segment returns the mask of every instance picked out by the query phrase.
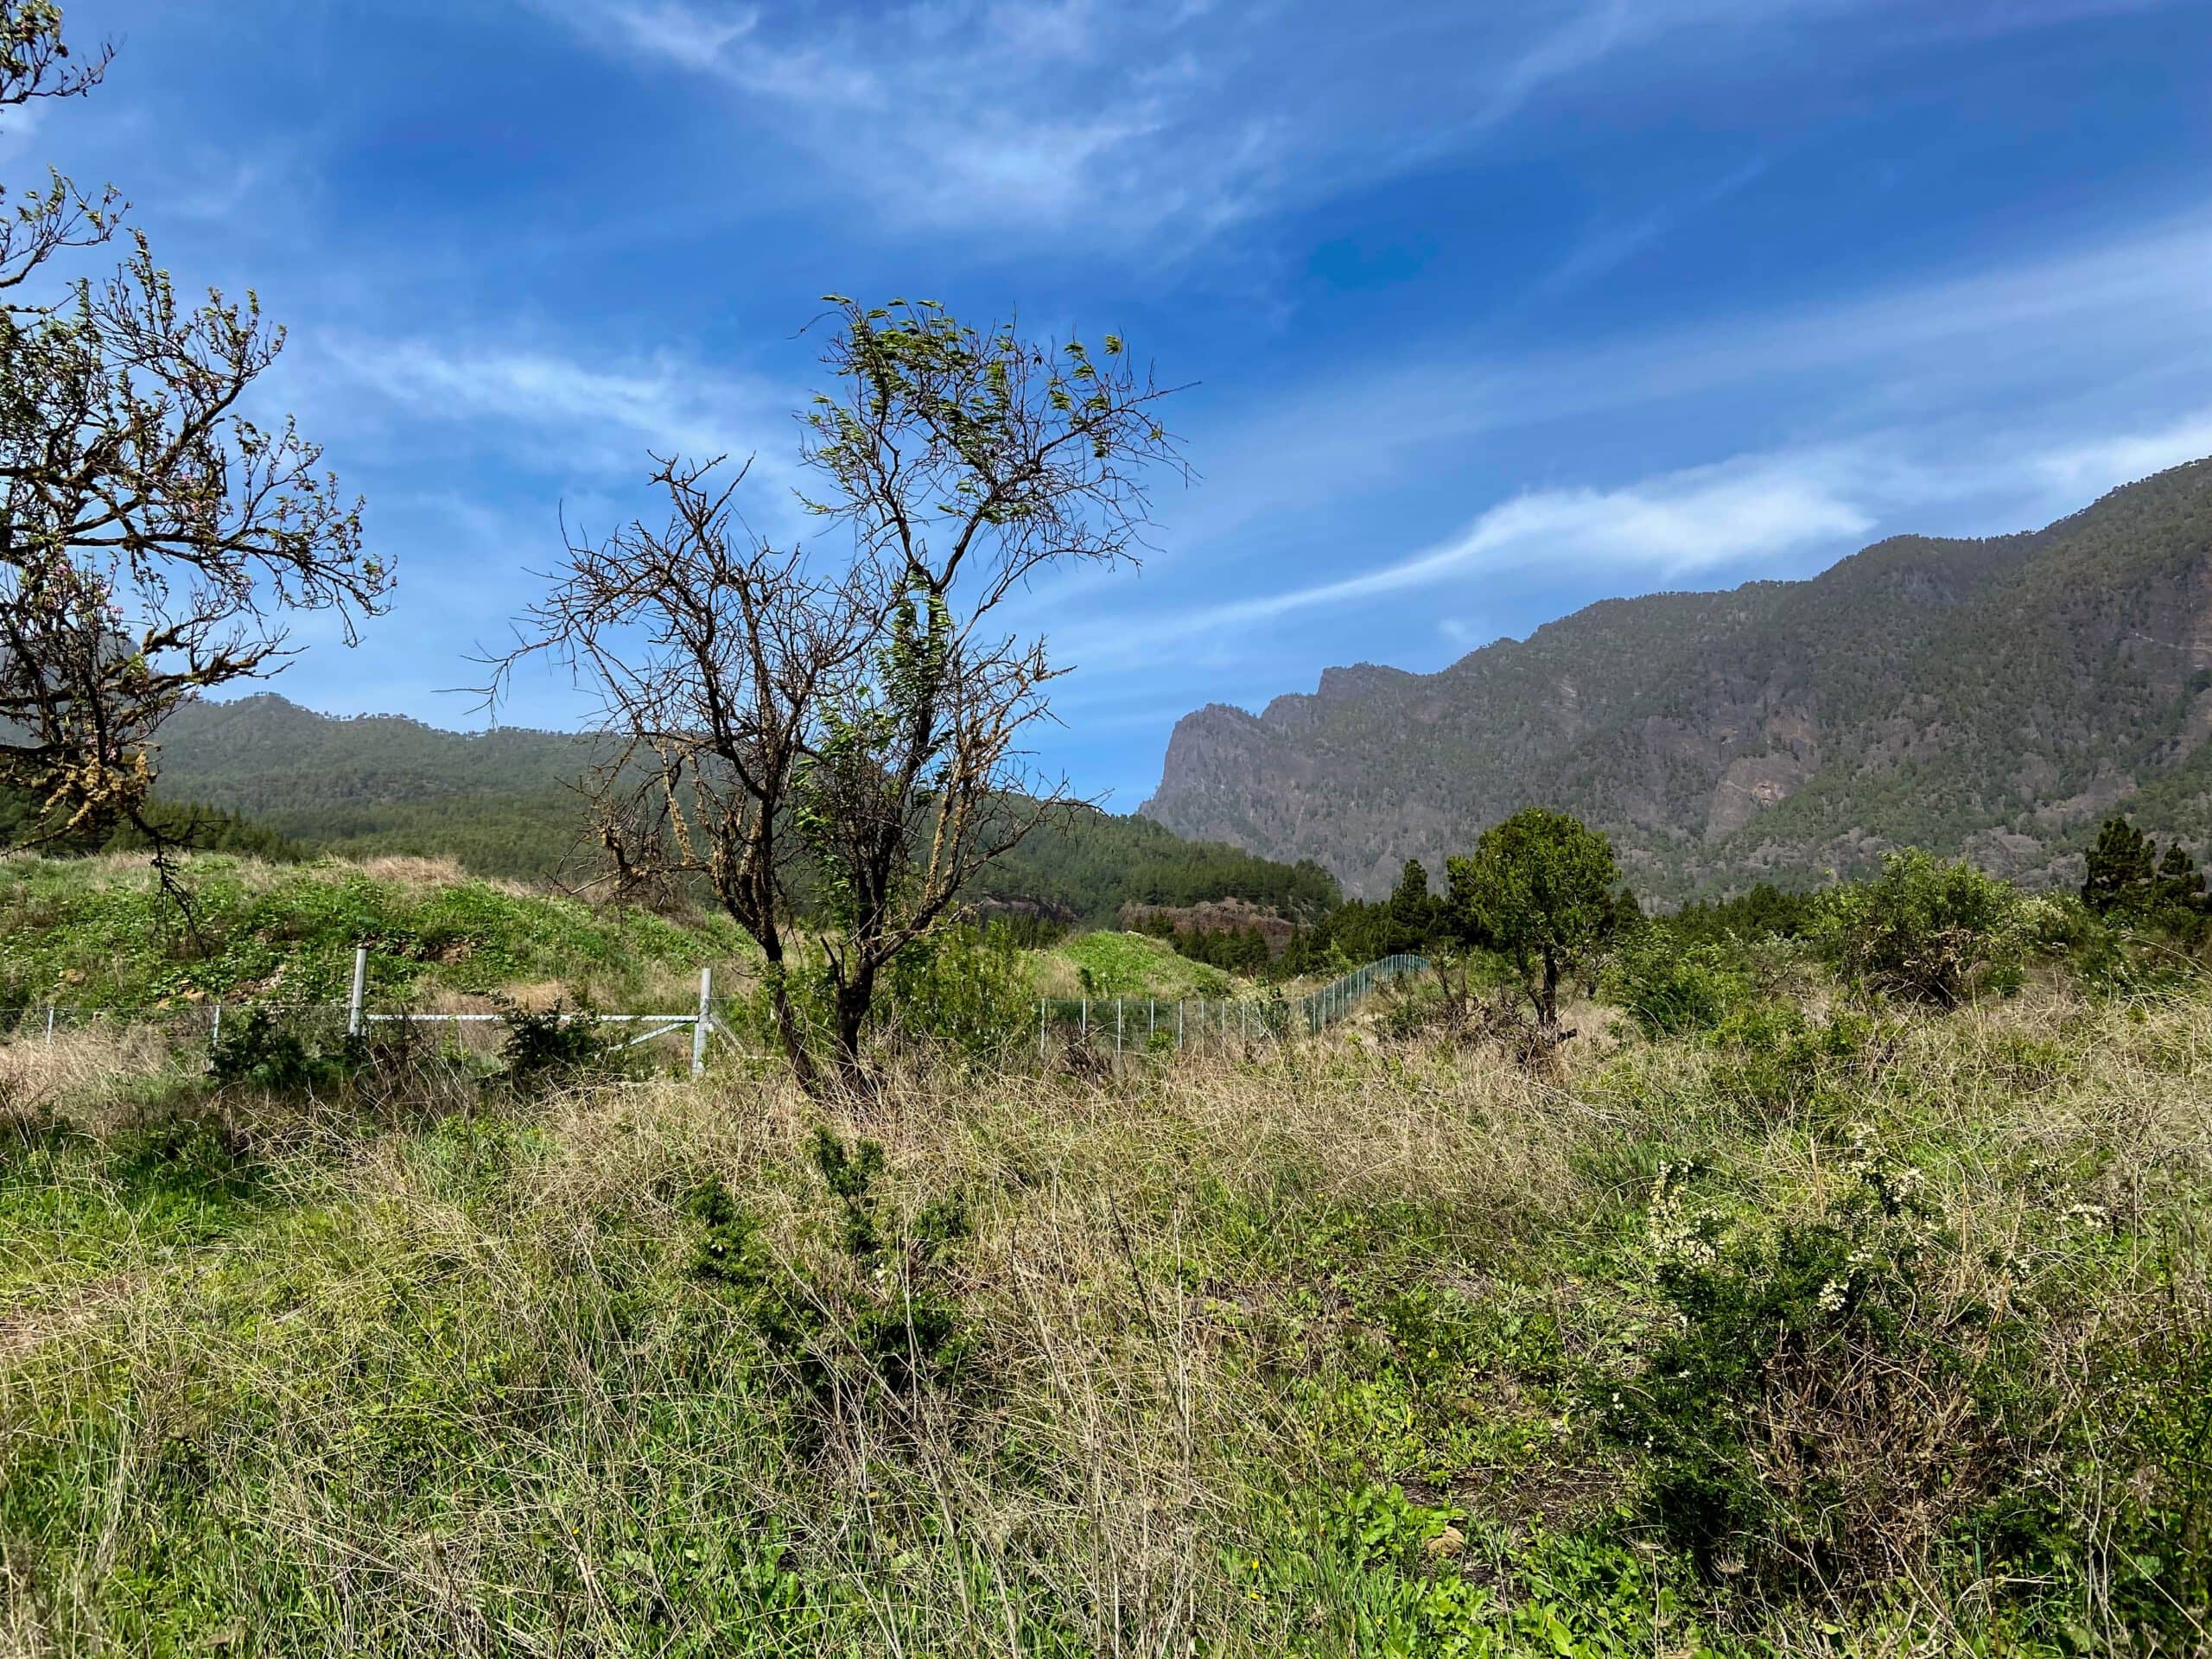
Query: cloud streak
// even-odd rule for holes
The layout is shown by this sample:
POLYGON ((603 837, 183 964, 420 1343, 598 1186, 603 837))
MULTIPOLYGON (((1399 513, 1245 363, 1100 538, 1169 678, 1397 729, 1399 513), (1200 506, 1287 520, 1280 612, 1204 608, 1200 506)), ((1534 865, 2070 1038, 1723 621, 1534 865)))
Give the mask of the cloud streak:
MULTIPOLYGON (((1738 457, 1722 463, 1660 474, 1616 487, 1533 489, 1486 507, 1457 533, 1356 575, 1135 620, 1103 621, 1055 635, 1055 657, 1090 669, 1131 665, 1177 641, 1249 639, 1284 620, 1418 594, 1460 592, 1476 578, 1541 569, 1549 576, 1597 572, 1622 592, 1691 585, 1720 573, 1741 581, 1786 558, 1841 556, 1879 534, 1911 529, 1907 515, 1949 505, 2008 500, 2030 518, 1986 528, 2024 530, 2119 485, 2212 453, 2212 408, 2146 431, 2124 431, 2036 445, 2019 433, 1991 433, 1980 454, 1924 454, 1904 435, 1738 457)), ((1447 620, 1438 625, 1454 643, 1467 643, 1465 631, 1447 620)))
POLYGON ((385 415, 429 437, 460 428, 474 440, 545 467, 628 478, 641 474, 648 452, 698 457, 760 454, 756 474, 765 481, 788 478, 788 458, 783 454, 794 397, 787 391, 691 359, 664 354, 601 367, 560 351, 529 347, 458 346, 418 336, 385 340, 329 333, 314 342, 318 367, 385 415))
MULTIPOLYGON (((1522 0, 1480 8, 1400 6, 1364 12, 1274 0, 1259 12, 1173 0, 916 0, 884 6, 778 8, 686 0, 530 0, 593 48, 721 83, 739 111, 802 145, 877 209, 907 227, 1078 238, 1122 245, 1141 236, 1152 253, 1186 248, 1258 216, 1471 151, 1540 104, 1592 86, 1632 60, 1639 85, 1709 81, 1786 28, 1852 27, 1850 44, 1864 51, 1956 29, 1942 8, 1905 0, 1599 0, 1571 10, 1522 0), (1408 99, 1402 71, 1408 59, 1423 66, 1423 95, 1408 99)), ((2064 22, 2101 0, 2057 0, 2047 6, 1988 10, 1976 32, 2000 33, 2064 22)))

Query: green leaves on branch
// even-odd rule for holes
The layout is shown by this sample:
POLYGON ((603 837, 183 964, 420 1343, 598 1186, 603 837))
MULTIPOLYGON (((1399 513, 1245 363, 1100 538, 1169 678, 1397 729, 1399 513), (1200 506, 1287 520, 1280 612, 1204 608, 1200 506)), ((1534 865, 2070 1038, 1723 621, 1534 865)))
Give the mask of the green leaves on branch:
POLYGON ((1569 815, 1543 808, 1527 808, 1484 832, 1471 855, 1449 859, 1446 912, 1459 941, 1507 957, 1529 977, 1540 1021, 1548 1030, 1557 1024, 1557 988, 1561 976, 1586 970, 1610 938, 1617 919, 1618 872, 1609 839, 1569 815))

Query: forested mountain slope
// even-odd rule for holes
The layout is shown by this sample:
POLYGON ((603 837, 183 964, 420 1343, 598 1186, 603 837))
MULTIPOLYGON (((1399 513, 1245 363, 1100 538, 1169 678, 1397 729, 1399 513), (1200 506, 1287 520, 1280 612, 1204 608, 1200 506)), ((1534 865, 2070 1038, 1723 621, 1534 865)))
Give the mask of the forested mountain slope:
POLYGON ((2030 883, 2068 879, 2099 817, 2122 803, 2147 826, 2202 844, 2212 818, 2212 461, 2182 467, 2128 486, 2039 531, 1976 541, 1901 537, 1874 544, 1811 580, 1603 602, 1425 677, 1369 666, 1325 671, 1316 695, 1280 696, 1260 715, 1213 705, 1179 722, 1148 816, 1184 835, 1221 838, 1274 859, 1315 858, 1359 893, 1380 894, 1410 855, 1434 865, 1494 820, 1534 801, 1563 807, 1612 832, 1638 888, 1668 897, 1766 876, 1785 880, 1865 868, 1885 847, 1910 843, 1964 854, 2030 883))
MULTIPOLYGON (((536 880, 590 870, 590 849, 579 847, 584 806, 574 785, 591 765, 594 741, 587 735, 508 728, 463 734, 391 715, 334 719, 266 695, 181 708, 162 729, 160 778, 162 793, 232 810, 306 846, 359 856, 387 854, 452 855, 474 873, 536 880)), ((1226 845, 1192 845, 1153 821, 1077 807, 985 872, 981 895, 1033 906, 1065 919, 1105 920, 1128 903, 1187 904, 1236 896, 1288 916, 1309 917, 1336 900, 1336 882, 1315 865, 1291 868, 1226 845)))

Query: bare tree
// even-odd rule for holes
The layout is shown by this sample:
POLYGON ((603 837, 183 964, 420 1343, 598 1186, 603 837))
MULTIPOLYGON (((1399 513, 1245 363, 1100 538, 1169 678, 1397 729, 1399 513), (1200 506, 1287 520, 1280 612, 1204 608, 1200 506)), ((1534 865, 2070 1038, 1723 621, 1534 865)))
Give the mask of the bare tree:
POLYGON ((970 329, 926 302, 868 308, 834 296, 836 327, 822 358, 835 380, 803 414, 802 460, 818 481, 801 499, 808 510, 851 534, 849 554, 778 552, 745 530, 730 508, 737 480, 712 481, 717 462, 661 461, 653 480, 671 499, 665 529, 634 523, 603 543, 572 543, 546 598, 526 616, 521 645, 495 666, 495 694, 524 657, 549 652, 598 689, 616 748, 589 784, 594 826, 622 886, 697 876, 764 950, 776 1020, 795 1076, 810 1090, 863 1084, 862 1039, 882 971, 952 919, 975 875, 1071 799, 1063 783, 1033 776, 1021 743, 1056 676, 1042 645, 994 626, 1004 601, 1043 570, 1131 559, 1147 522, 1146 462, 1179 463, 1154 409, 1166 394, 1109 334, 1097 359, 1081 344, 1025 344, 1010 326, 970 329), (816 1057, 791 984, 796 927, 817 950, 829 1010, 827 1071, 816 1057))
MULTIPOLYGON (((288 417, 271 428, 247 417, 241 404, 283 346, 283 332, 263 322, 256 299, 182 303, 141 235, 111 278, 67 282, 52 298, 27 298, 27 285, 60 250, 98 245, 116 232, 121 210, 112 190, 87 197, 57 173, 0 217, 0 783, 31 791, 41 807, 40 838, 57 837, 127 818, 162 849, 170 837, 143 817, 154 773, 151 739, 178 703, 209 689, 273 671, 287 656, 284 617, 302 608, 336 611, 350 643, 357 619, 379 611, 391 584, 388 569, 363 550, 359 503, 346 501, 288 417)), ((56 6, 35 0, 0 0, 0 108, 86 93, 99 83, 110 54, 72 65, 56 6)))

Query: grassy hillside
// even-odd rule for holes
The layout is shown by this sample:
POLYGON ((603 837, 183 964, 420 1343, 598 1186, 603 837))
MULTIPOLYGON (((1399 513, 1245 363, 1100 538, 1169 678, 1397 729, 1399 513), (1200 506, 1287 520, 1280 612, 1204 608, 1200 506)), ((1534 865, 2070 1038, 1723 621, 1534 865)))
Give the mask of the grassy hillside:
MULTIPOLYGON (((594 742, 582 735, 505 728, 475 734, 445 731, 395 715, 335 720, 264 695, 181 709, 162 729, 161 772, 164 790, 233 810, 310 847, 357 859, 389 855, 452 856, 476 874, 539 880, 558 871, 588 874, 590 861, 578 849, 584 806, 574 785, 593 763, 594 742)), ((1220 843, 1192 843, 1149 820, 1075 807, 982 873, 978 898, 1021 903, 1071 920, 1106 921, 1128 902, 1185 904, 1235 895, 1290 918, 1308 918, 1337 899, 1336 883, 1316 866, 1279 864, 1220 843)))
POLYGON ((205 1090, 189 1055, 139 1054, 129 1078, 35 1045, 5 1051, 11 1116, 0 1170, 0 1624, 24 1652, 326 1654, 524 1653, 1732 1655, 2201 1653, 2212 1549, 2212 1268, 2201 1217, 2212 1190, 2212 1001, 2200 984, 2129 997, 2043 973, 2024 994, 1942 1017, 1860 1004, 1767 951, 1765 994, 1705 1034, 1648 1040, 1592 1007, 1561 1076, 1534 1076, 1494 1049, 1363 1032, 1278 1053, 1096 1074, 915 1077, 864 1125, 822 1114, 746 1071, 526 1099, 432 1075, 397 1128, 349 1116, 350 1084, 308 1104, 205 1090))
POLYGON ((1040 995, 1053 997, 1142 996, 1163 1001, 1229 995, 1238 983, 1220 969, 1183 957, 1160 938, 1135 933, 1101 931, 1079 935, 1038 956, 1033 976, 1040 995))
POLYGON ((403 859, 280 867, 219 855, 197 855, 187 867, 193 906, 188 920, 157 887, 143 859, 124 855, 58 861, 20 855, 0 858, 0 1008, 46 1003, 129 1010, 213 999, 294 1002, 343 1001, 348 990, 355 944, 371 946, 372 994, 392 997, 537 988, 589 995, 613 1005, 694 984, 701 966, 741 964, 754 954, 733 925, 705 917, 682 923, 635 911, 596 909, 576 900, 467 876, 451 862, 403 859))
MULTIPOLYGON (((453 861, 391 857, 276 866, 226 855, 196 855, 184 866, 193 906, 188 918, 158 889, 143 858, 125 855, 54 860, 0 855, 0 1013, 54 1003, 71 1008, 141 1011, 204 1001, 336 1002, 346 997, 355 944, 371 947, 370 989, 374 998, 424 1000, 503 994, 530 1003, 582 996, 608 1009, 690 1007, 700 968, 712 967, 725 993, 749 985, 758 951, 734 925, 714 914, 672 918, 595 906, 521 885, 469 876, 453 861)), ((1020 966, 1040 995, 1122 995, 1169 999, 1230 995, 1235 982, 1219 970, 1185 960, 1160 941, 1135 934, 1080 933, 1048 950, 1023 953, 1020 966)))

